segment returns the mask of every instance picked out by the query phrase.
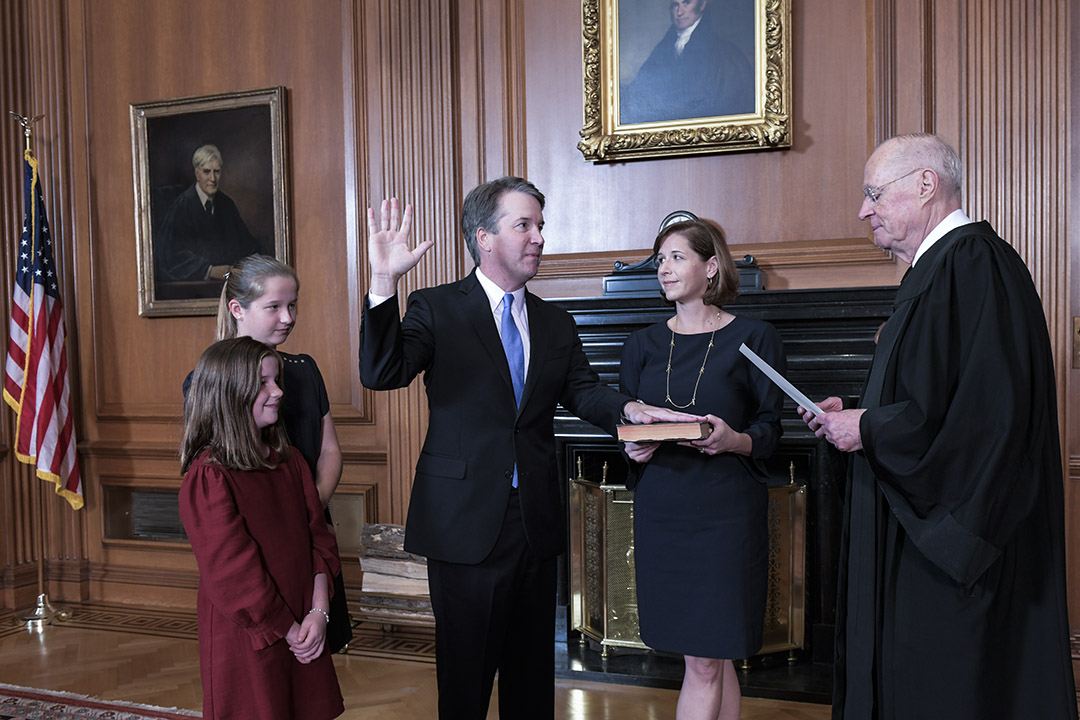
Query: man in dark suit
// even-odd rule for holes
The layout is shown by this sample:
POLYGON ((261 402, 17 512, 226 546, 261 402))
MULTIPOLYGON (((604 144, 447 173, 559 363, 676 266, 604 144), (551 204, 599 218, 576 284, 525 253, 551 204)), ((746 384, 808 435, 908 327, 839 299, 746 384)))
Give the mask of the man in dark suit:
POLYGON ((587 361, 571 315, 527 292, 524 284, 537 273, 543 248, 543 195, 524 179, 507 177, 474 188, 463 203, 462 230, 477 269, 462 280, 412 293, 403 320, 393 298, 399 281, 434 244, 428 239, 410 250, 411 208, 407 207, 398 230, 398 203, 383 201, 378 228, 373 209, 368 211, 371 284, 363 308, 359 355, 360 379, 367 388, 382 390, 404 387, 423 372, 430 412, 428 432, 417 464, 406 526, 405 550, 427 557, 430 593, 435 616, 440 718, 486 718, 495 671, 500 672, 499 708, 501 718, 552 718, 554 713, 554 607, 557 557, 565 548, 565 515, 554 448, 553 417, 558 402, 577 415, 613 433, 621 415, 634 422, 696 418, 636 402, 603 385, 587 361))
POLYGON ((221 153, 215 145, 203 145, 195 151, 192 160, 196 182, 176 198, 167 213, 162 226, 162 233, 156 245, 159 282, 211 280, 222 280, 232 264, 242 258, 261 251, 259 244, 246 227, 234 201, 219 188, 223 164, 221 153))

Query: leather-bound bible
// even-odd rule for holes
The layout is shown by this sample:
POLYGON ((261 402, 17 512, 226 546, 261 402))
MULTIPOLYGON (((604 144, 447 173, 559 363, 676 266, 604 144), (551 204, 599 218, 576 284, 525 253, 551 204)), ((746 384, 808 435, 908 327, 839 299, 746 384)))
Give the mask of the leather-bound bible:
POLYGON ((646 424, 629 424, 619 425, 617 429, 619 441, 640 443, 662 441, 690 441, 704 439, 710 435, 712 431, 711 425, 706 421, 694 422, 661 422, 646 424))

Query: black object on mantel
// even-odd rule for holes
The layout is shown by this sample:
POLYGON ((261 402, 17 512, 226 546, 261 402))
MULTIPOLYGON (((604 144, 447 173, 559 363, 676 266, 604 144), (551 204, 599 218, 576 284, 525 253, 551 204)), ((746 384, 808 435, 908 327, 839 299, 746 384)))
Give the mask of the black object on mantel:
MULTIPOLYGON (((844 456, 826 442, 815 437, 797 415, 793 401, 785 400, 781 444, 767 463, 770 485, 787 484, 794 470, 795 482, 807 488, 805 607, 805 644, 790 665, 784 657, 757 658, 740 678, 744 695, 826 703, 830 701, 839 543, 846 472, 844 456)), ((891 313, 896 287, 745 292, 724 307, 733 313, 771 322, 783 338, 789 380, 814 400, 837 394, 850 406, 857 400, 873 357, 875 332, 891 313)), ((553 300, 574 317, 588 359, 603 381, 617 387, 621 349, 628 334, 636 330, 667 319, 674 312, 656 288, 643 292, 645 279, 656 283, 655 272, 638 263, 638 291, 616 292, 601 297, 553 300)), ((566 621, 570 603, 568 559, 560 558, 559 597, 561 641, 556 644, 556 676, 663 687, 678 687, 682 673, 682 658, 668 654, 616 648, 606 658, 566 621)), ((627 472, 617 442, 602 431, 560 408, 555 419, 557 453, 562 463, 566 494, 582 466, 587 477, 607 470, 607 482, 618 484, 627 472)))

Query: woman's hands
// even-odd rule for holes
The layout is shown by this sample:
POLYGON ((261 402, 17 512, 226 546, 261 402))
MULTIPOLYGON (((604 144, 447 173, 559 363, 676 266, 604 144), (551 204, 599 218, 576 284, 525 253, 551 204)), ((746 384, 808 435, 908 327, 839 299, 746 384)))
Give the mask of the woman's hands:
POLYGON ((635 462, 643 464, 648 462, 659 447, 661 443, 657 441, 644 443, 626 442, 624 444, 625 451, 628 457, 635 462))
MULTIPOLYGON (((704 416, 713 429, 707 438, 694 441, 680 441, 679 445, 697 450, 702 454, 713 455, 728 452, 749 456, 753 447, 749 435, 735 431, 722 419, 712 414, 704 416)), ((641 443, 626 442, 624 446, 627 457, 638 463, 648 463, 662 443, 658 442, 641 443)))
POLYGON ((712 431, 708 437, 701 440, 680 442, 679 445, 695 449, 706 455, 715 455, 728 452, 749 456, 752 449, 752 442, 749 435, 735 431, 722 419, 714 415, 710 414, 705 417, 712 427, 712 431))

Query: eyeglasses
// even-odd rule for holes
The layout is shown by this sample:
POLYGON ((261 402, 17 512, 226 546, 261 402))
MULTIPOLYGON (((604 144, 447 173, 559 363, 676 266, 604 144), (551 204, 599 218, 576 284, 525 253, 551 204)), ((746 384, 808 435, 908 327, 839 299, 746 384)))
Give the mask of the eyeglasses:
POLYGON ((884 183, 878 186, 864 186, 862 191, 866 199, 870 200, 871 204, 877 204, 883 192, 886 187, 917 172, 924 170, 926 168, 916 168, 898 177, 884 183))

